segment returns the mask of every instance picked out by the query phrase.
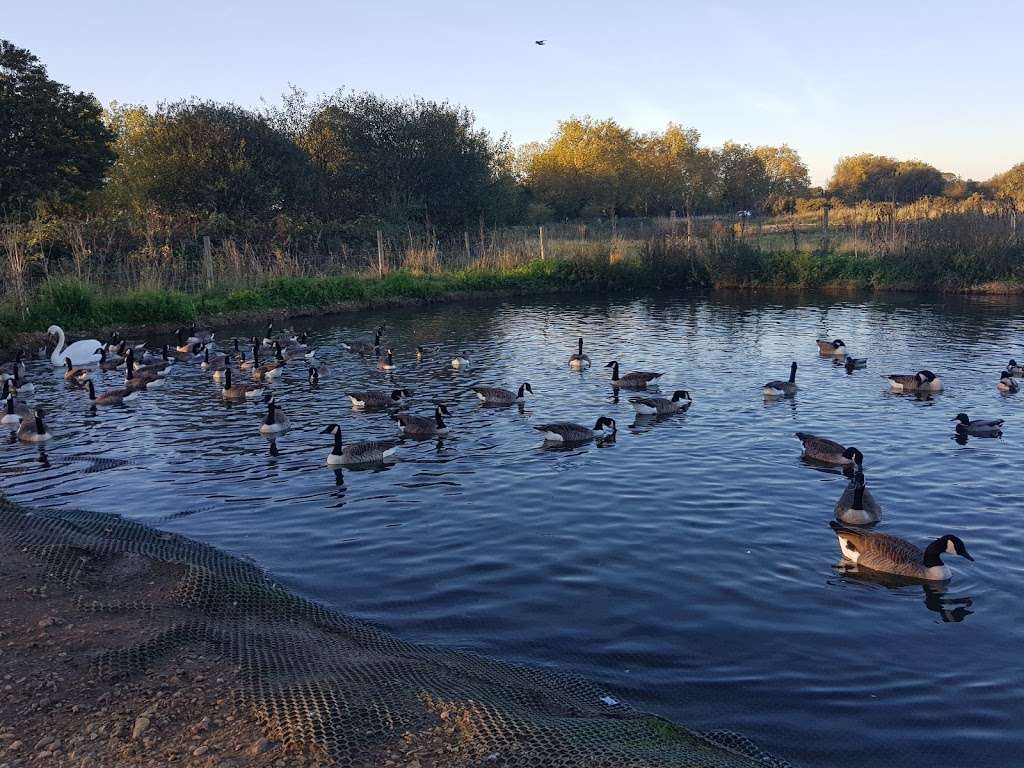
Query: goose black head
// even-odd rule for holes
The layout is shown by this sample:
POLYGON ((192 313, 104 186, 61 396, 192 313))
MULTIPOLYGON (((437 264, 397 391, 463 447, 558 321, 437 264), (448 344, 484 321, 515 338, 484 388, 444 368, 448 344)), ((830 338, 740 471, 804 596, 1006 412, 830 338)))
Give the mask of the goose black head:
POLYGON ((688 401, 692 401, 690 394, 687 390, 676 390, 672 396, 672 401, 677 402, 682 399, 684 399, 688 401))
POLYGON ((965 426, 970 424, 970 420, 967 414, 964 413, 960 413, 952 419, 952 421, 956 421, 965 426))
POLYGON ((863 466, 863 460, 864 458, 862 452, 857 448, 852 446, 845 449, 842 454, 843 457, 852 461, 852 463, 859 467, 863 466))
POLYGON ((955 535, 947 534, 932 541, 925 550, 923 564, 928 567, 941 566, 941 554, 957 555, 974 562, 974 559, 968 552, 962 540, 955 535))
POLYGON ((524 382, 520 387, 518 391, 518 397, 524 397, 524 391, 528 391, 530 394, 534 394, 531 386, 528 382, 524 382))
POLYGON ((326 426, 321 432, 321 434, 336 434, 342 432, 339 424, 335 423, 326 426))
POLYGON ((308 372, 309 383, 317 383, 319 380, 319 373, 317 369, 313 367, 309 367, 308 372))
POLYGON ((1008 362, 1008 366, 1011 367, 1018 367, 1016 360, 1011 358, 1008 362))
POLYGON ((838 339, 833 340, 832 343, 833 348, 838 349, 846 346, 842 339, 836 338, 838 339))
POLYGON ((411 395, 410 391, 406 389, 396 389, 391 392, 390 399, 396 402, 400 401, 403 397, 407 397, 411 395))
POLYGON ((1013 378, 1011 373, 1005 370, 1000 373, 1000 379, 1008 379, 1013 378))
POLYGON ((608 362, 604 367, 608 368, 612 368, 617 366, 620 364, 616 361, 615 360, 608 362))
POLYGON ((928 369, 924 369, 915 374, 921 383, 928 383, 933 381, 936 379, 936 375, 928 369))
POLYGON ((451 415, 448 409, 443 403, 439 403, 436 407, 436 411, 440 414, 444 415, 449 416, 451 415))
POLYGON ((596 421, 593 431, 598 432, 603 431, 606 426, 609 427, 612 434, 616 434, 617 429, 615 420, 609 417, 601 416, 596 421))

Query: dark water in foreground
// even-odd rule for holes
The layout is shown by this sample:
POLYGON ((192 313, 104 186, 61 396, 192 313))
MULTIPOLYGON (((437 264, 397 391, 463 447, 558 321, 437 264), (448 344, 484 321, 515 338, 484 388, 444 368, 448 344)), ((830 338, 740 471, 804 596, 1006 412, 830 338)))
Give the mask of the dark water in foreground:
MULTIPOLYGON (((731 727, 797 764, 851 766, 1006 766, 1020 764, 1024 743, 1024 626, 1020 472, 1024 395, 999 396, 994 385, 1008 357, 1024 358, 1024 304, 1006 299, 946 302, 904 298, 882 301, 727 296, 589 303, 536 302, 466 305, 347 318, 306 326, 335 373, 314 390, 296 369, 273 387, 294 424, 272 455, 257 429, 262 410, 257 404, 227 407, 199 365, 178 367, 172 384, 123 408, 90 413, 84 396, 39 362, 29 371, 57 434, 41 463, 39 450, 18 444, 2 447, 2 487, 17 501, 115 512, 249 556, 305 595, 383 625, 407 639, 448 645, 594 678, 633 704, 698 728, 731 727), (885 584, 839 573, 837 543, 826 525, 846 479, 803 463, 793 431, 816 431, 862 448, 870 487, 885 508, 881 529, 923 544, 946 531, 960 534, 978 562, 947 558, 955 576, 946 588, 885 584), (395 436, 388 415, 352 412, 343 391, 393 385, 414 389, 412 412, 427 414, 438 399, 452 410, 449 438, 402 445, 399 462, 381 471, 346 471, 340 481, 324 464, 331 440, 317 433, 329 422, 341 422, 348 440, 395 436), (617 404, 600 364, 615 357, 628 369, 664 370, 662 392, 687 387, 696 401, 688 414, 636 425, 624 391, 617 404), (621 429, 614 444, 548 452, 529 424, 562 418, 591 423, 601 414, 616 418, 621 429), (385 319, 401 366, 392 376, 338 350, 340 339, 362 338, 385 319), (927 401, 886 394, 880 373, 913 371, 928 366, 946 380, 947 393, 927 401), (468 387, 478 383, 515 387, 527 380, 537 393, 524 410, 480 408, 468 387), (813 339, 827 332, 844 337, 853 355, 870 357, 869 369, 849 375, 818 355, 813 339), (950 418, 959 412, 1008 422, 1003 439, 954 442, 950 418), (797 398, 765 404, 758 385, 786 375, 793 359, 800 363, 797 398), (596 367, 580 375, 565 367, 578 333, 584 335, 596 367), (130 465, 87 472, 83 456, 130 459, 130 465), (466 372, 447 367, 454 352, 466 352, 474 362, 466 372), (418 365, 409 353, 418 342, 433 347, 428 359, 418 365)), ((98 374, 113 387, 118 375, 98 374)))

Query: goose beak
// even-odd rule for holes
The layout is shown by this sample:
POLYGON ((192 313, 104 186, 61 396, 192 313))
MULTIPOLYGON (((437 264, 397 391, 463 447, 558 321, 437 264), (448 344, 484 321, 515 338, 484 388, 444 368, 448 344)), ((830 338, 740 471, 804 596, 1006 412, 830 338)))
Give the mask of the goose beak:
POLYGON ((965 549, 963 553, 962 554, 963 557, 970 561, 974 562, 975 560, 965 549))
POLYGON ((333 432, 334 430, 334 425, 331 425, 326 427, 322 430, 320 434, 329 434, 333 432))

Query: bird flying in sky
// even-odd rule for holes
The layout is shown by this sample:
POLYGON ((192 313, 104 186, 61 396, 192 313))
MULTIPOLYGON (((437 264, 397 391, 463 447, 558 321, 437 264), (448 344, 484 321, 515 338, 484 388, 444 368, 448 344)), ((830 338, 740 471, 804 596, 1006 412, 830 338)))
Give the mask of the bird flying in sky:
POLYGON ((546 41, 547 40, 541 39, 543 40, 535 40, 535 44, 539 46, 541 46, 545 45, 546 41))

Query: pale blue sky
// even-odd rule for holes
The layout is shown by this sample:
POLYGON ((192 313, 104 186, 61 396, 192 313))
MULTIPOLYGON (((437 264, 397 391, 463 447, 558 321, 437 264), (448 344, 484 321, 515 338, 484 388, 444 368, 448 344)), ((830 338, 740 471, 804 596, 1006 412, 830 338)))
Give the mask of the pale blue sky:
POLYGON ((95 94, 102 102, 145 103, 195 96, 258 106, 261 97, 275 101, 291 82, 315 94, 344 86, 394 96, 420 95, 469 105, 483 126, 518 143, 548 138, 558 121, 572 115, 610 116, 639 130, 659 129, 671 120, 700 129, 707 143, 790 144, 801 152, 818 184, 826 180, 838 156, 866 151, 921 159, 967 177, 983 179, 1024 159, 1024 103, 1020 88, 1024 71, 1024 4, 985 2, 830 2, 554 2, 314 2, 307 0, 266 2, 57 0, 32 3, 0 0, 0 35, 40 55, 54 78, 95 94), (543 48, 532 44, 537 37, 549 40, 543 48))

